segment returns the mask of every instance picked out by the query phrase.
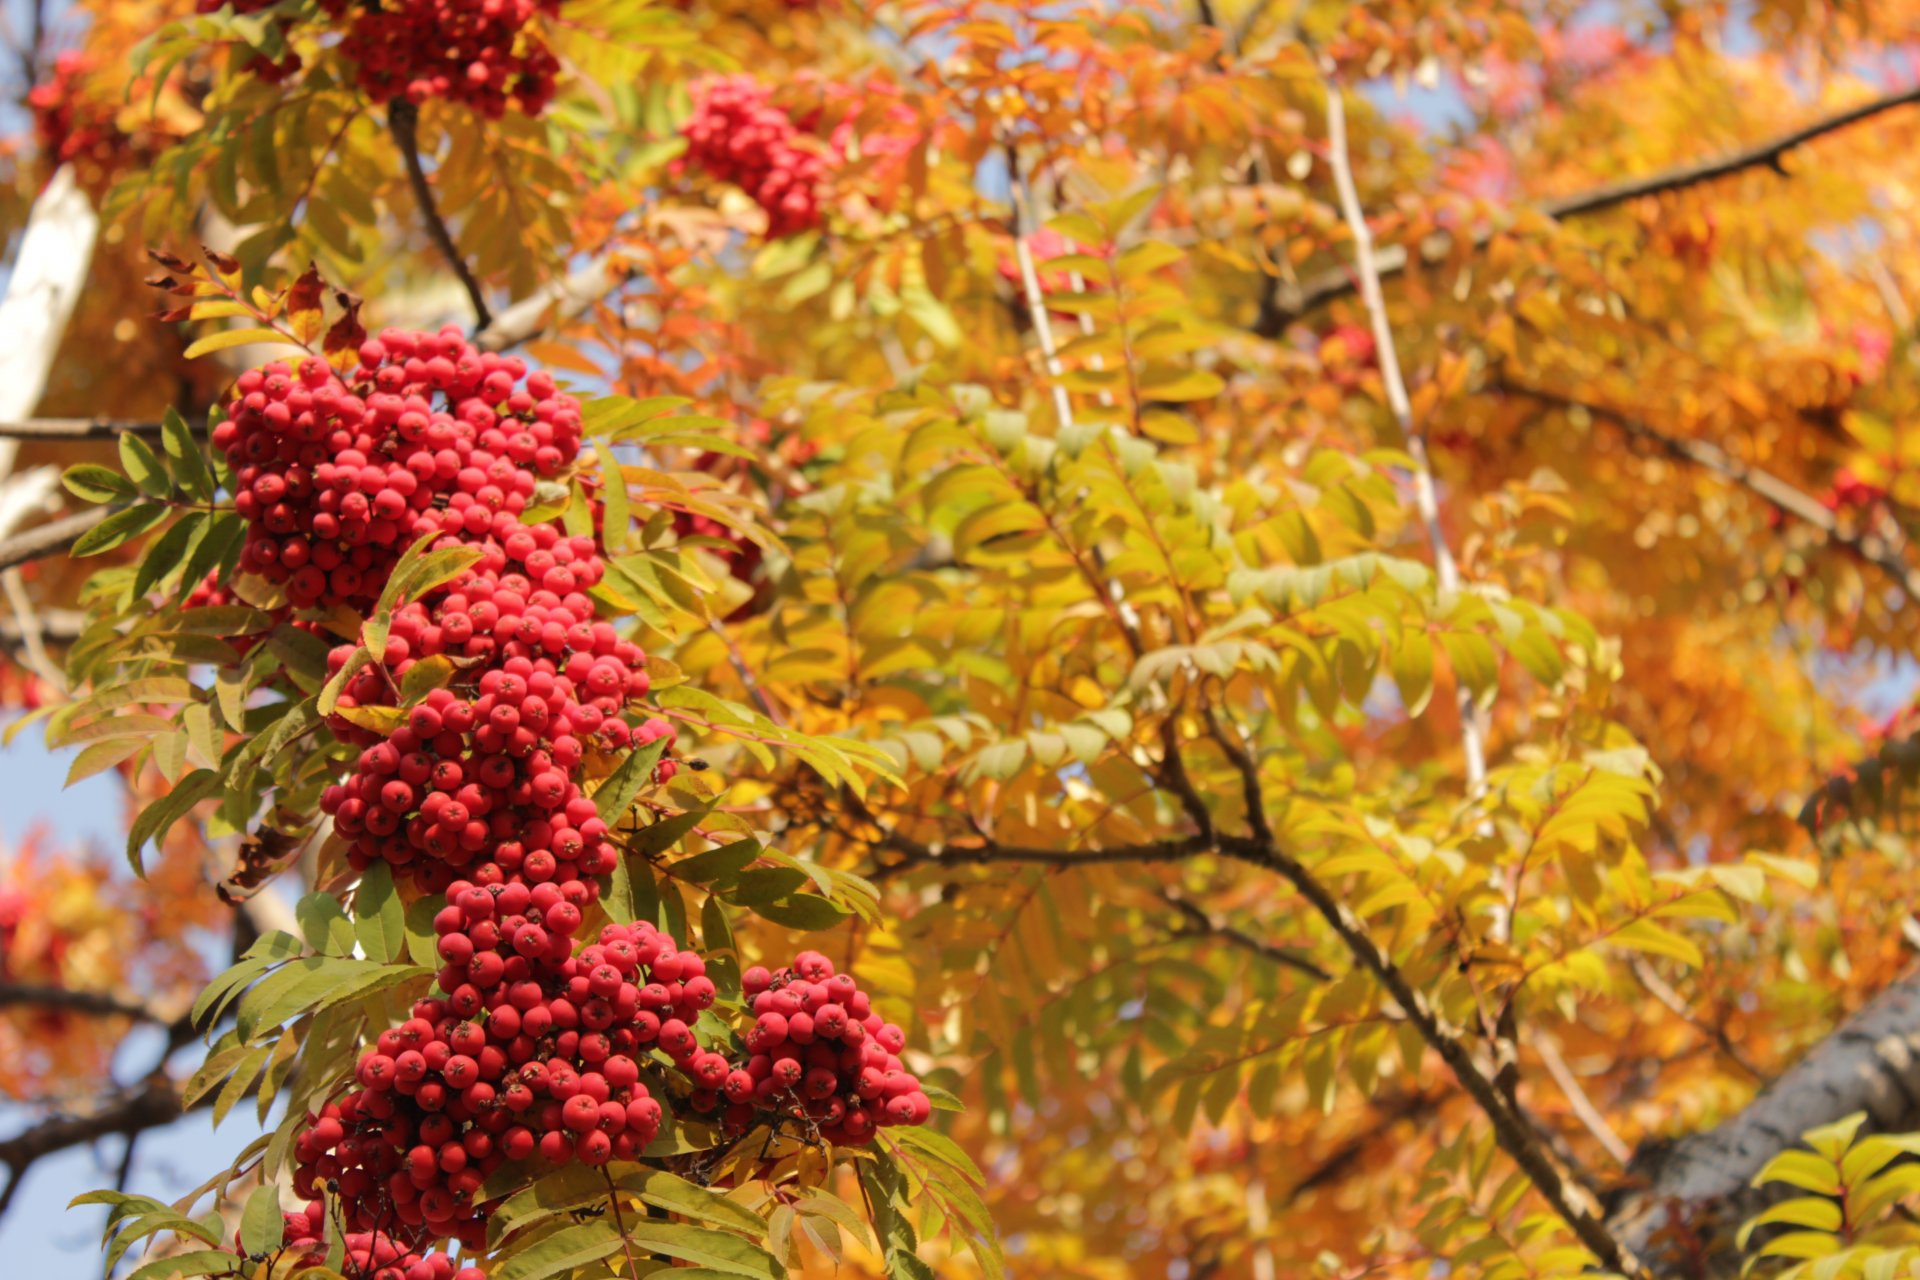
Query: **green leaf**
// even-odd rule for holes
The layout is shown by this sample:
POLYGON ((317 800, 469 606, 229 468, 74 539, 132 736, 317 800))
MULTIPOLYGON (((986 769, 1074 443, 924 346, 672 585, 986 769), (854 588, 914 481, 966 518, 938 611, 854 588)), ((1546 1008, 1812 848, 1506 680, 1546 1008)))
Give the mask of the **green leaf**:
POLYGON ((117 547, 154 527, 169 514, 170 508, 162 504, 142 503, 113 513, 78 538, 69 553, 77 559, 99 554, 117 547))
POLYGON ((600 817, 610 828, 618 826, 642 788, 651 781, 653 769, 666 749, 670 739, 662 737, 631 752, 611 774, 601 782, 592 797, 600 817))
POLYGON ((211 470, 191 430, 176 410, 170 406, 163 411, 162 426, 162 443, 170 468, 181 489, 198 501, 209 502, 214 497, 215 486, 211 470))
POLYGON ((133 585, 133 595, 144 596, 171 572, 182 564, 196 535, 203 534, 209 516, 204 512, 191 512, 173 524, 141 554, 133 585))
POLYGON ((353 923, 336 900, 325 892, 316 892, 305 895, 296 906, 296 917, 309 948, 318 953, 340 957, 350 957, 355 940, 353 923))
POLYGON ((782 900, 753 908, 760 916, 789 928, 805 931, 821 931, 835 927, 852 913, 849 909, 834 901, 811 894, 795 894, 782 900))
POLYGON ((232 1274, 239 1274, 243 1260, 233 1253, 225 1250, 198 1250, 161 1258, 141 1266, 129 1275, 126 1280, 173 1280, 177 1278, 232 1274))
POLYGON ((264 1253, 278 1249, 283 1241, 283 1223, 278 1184, 270 1182, 259 1187, 249 1196, 243 1212, 239 1233, 242 1248, 250 1255, 264 1253))
POLYGON ((62 482, 69 491, 84 500, 100 504, 131 500, 139 497, 139 489, 127 477, 106 467, 95 464, 79 464, 68 468, 63 474, 62 482))
POLYGON ((511 1256, 491 1272, 492 1280, 546 1280, 598 1261, 622 1248, 621 1239, 610 1222, 596 1221, 566 1228, 511 1256))
POLYGON ((354 897, 355 933, 361 949, 369 959, 382 964, 388 964, 398 960, 406 940, 406 925, 404 908, 395 888, 390 867, 384 862, 373 862, 364 873, 354 897))
POLYGON ((139 436, 129 431, 118 435, 118 449, 124 471, 140 491, 153 498, 165 498, 171 495, 173 488, 170 476, 163 462, 139 436))
POLYGON ((626 1238, 650 1254, 691 1262, 729 1275, 749 1277, 755 1280, 781 1280, 786 1271, 770 1253, 733 1235, 698 1226, 643 1221, 628 1223, 626 1238))
POLYGON ((745 1232, 756 1239, 764 1240, 768 1228, 765 1219, 729 1197, 690 1182, 664 1170, 649 1169, 620 1179, 619 1185, 637 1196, 646 1203, 673 1213, 745 1232))
POLYGON ((165 796, 148 805, 134 822, 127 842, 127 858, 136 874, 144 876, 142 849, 150 839, 158 846, 175 822, 188 813, 195 804, 211 796, 219 789, 221 775, 212 769, 200 769, 186 776, 165 796))

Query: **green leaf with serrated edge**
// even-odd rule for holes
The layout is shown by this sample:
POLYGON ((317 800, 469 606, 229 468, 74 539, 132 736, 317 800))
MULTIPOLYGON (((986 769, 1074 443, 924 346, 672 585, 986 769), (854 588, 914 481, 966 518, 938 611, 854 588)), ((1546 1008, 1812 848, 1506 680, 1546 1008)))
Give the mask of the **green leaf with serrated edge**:
POLYGON ((644 855, 663 853, 694 830, 708 816, 708 809, 703 807, 664 817, 635 831, 627 843, 631 851, 644 855))
POLYGON ((139 497, 140 491, 134 483, 121 473, 97 464, 79 464, 68 468, 63 472, 62 483, 70 492, 86 501, 101 504, 130 501, 139 497))
POLYGON ((144 738, 128 737, 95 742, 85 747, 75 756, 63 785, 70 787, 80 781, 116 766, 146 746, 144 738))
POLYGON ((173 474, 181 489, 197 500, 203 502, 211 501, 214 495, 213 477, 201 449, 192 432, 176 410, 169 406, 162 414, 162 437, 163 449, 173 474))
POLYGON ((316 953, 338 957, 351 957, 355 939, 353 923, 339 903, 330 894, 315 892, 302 897, 296 907, 296 917, 309 948, 316 953))
POLYGON ((697 1226, 649 1221, 629 1222, 625 1232, 626 1239, 653 1255, 687 1261, 725 1273, 760 1280, 778 1280, 786 1274, 778 1261, 767 1251, 736 1236, 697 1226))
POLYGON ((810 877, 804 869, 788 866, 779 866, 742 871, 724 895, 734 903, 745 906, 758 906, 787 897, 809 881, 810 877))
POLYGON ((986 1179, 973 1160, 959 1145, 945 1135, 923 1127, 904 1127, 889 1134, 893 1142, 939 1164, 958 1171, 975 1184, 985 1186, 986 1179))
POLYGON ((366 869, 354 896, 355 933, 361 949, 370 960, 383 965, 398 960, 406 940, 404 909, 394 885, 391 870, 385 862, 375 861, 366 869))
POLYGON ((458 664, 448 655, 438 654, 414 661, 400 681, 400 706, 412 707, 433 690, 447 686, 459 670, 458 664))
POLYGON ((628 487, 617 460, 609 457, 603 470, 605 483, 602 492, 604 506, 603 527, 603 543, 608 553, 617 554, 626 551, 631 521, 628 487))
POLYGON ((663 737, 632 751, 608 777, 602 780, 592 797, 600 817, 610 827, 617 828, 640 791, 651 780, 654 767, 665 752, 670 739, 663 737))
POLYGON ((487 1225, 489 1239, 496 1243, 512 1232, 539 1220, 586 1205, 605 1202, 610 1194, 602 1169, 575 1163, 550 1172, 510 1196, 496 1207, 487 1225))
POLYGON ((134 822, 128 838, 127 857, 136 874, 144 876, 142 849, 150 839, 159 844, 176 821, 187 814, 195 804, 215 793, 220 783, 220 775, 212 769, 201 769, 187 775, 165 796, 148 805, 134 822))
POLYGON ((850 915, 851 911, 839 903, 811 894, 795 894, 781 900, 756 906, 752 909, 764 918, 791 929, 810 932, 827 930, 835 927, 850 915))
POLYGON ((339 670, 329 677, 317 696, 316 710, 323 716, 332 716, 336 710, 339 698, 349 681, 362 669, 372 662, 372 655, 365 646, 354 649, 339 670))
POLYGON ((73 557, 82 558, 103 553, 114 548, 154 527, 169 514, 170 508, 162 504, 144 503, 114 512, 77 539, 69 553, 73 557))
POLYGON ((624 1190, 631 1191, 646 1203, 673 1213, 741 1231, 756 1239, 765 1239, 767 1224, 763 1218, 736 1201, 720 1193, 687 1181, 665 1170, 646 1169, 618 1179, 618 1185, 624 1190))
POLYGON ((445 901, 437 901, 431 894, 407 906, 404 918, 408 957, 416 964, 437 965, 441 962, 437 952, 438 935, 433 924, 434 916, 445 901))
POLYGON ((117 444, 123 470, 141 492, 152 498, 166 498, 172 493, 172 482, 165 465, 149 446, 135 434, 126 432, 119 435, 117 444))
POLYGON ((264 1046, 249 1050, 219 1093, 214 1105, 212 1123, 217 1128, 254 1083, 267 1064, 272 1054, 272 1046, 264 1046))
POLYGON ((619 1236, 610 1222, 596 1221, 566 1228, 512 1255, 491 1271, 491 1280, 544 1280, 598 1261, 623 1247, 619 1236))
POLYGON ((748 839, 735 842, 663 865, 661 869, 676 878, 697 884, 712 884, 745 869, 761 856, 762 847, 757 840, 748 839))
POLYGON ((804 1216, 819 1216, 831 1220, 869 1248, 873 1247, 873 1237, 869 1225, 848 1205, 834 1196, 822 1194, 808 1197, 797 1201, 793 1207, 804 1216))
POLYGON ((265 957, 256 957, 241 960, 213 980, 197 997, 190 1013, 190 1021, 197 1027, 208 1027, 224 1008, 225 1004, 268 970, 275 961, 265 957))
POLYGON ((922 1080, 921 1087, 935 1110, 954 1112, 963 1112, 966 1106, 956 1095, 945 1089, 922 1080))
POLYGON ((217 571, 223 574, 231 569, 245 535, 246 524, 236 513, 224 511, 212 514, 206 535, 191 552, 181 579, 183 586, 190 590, 217 571))
POLYGON ((329 957, 308 957, 290 962, 248 991, 239 1004, 236 1027, 243 1039, 251 1040, 257 1033, 276 1028, 295 1016, 308 1011, 328 997, 337 994, 356 978, 364 977, 366 971, 379 968, 352 960, 329 957))

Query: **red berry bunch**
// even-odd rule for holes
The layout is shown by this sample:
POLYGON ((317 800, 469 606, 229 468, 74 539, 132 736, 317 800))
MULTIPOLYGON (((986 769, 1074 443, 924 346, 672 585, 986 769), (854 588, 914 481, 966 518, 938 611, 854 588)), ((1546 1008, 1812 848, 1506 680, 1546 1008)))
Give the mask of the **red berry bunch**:
POLYGON ((422 535, 435 530, 455 537, 516 528, 539 477, 558 474, 577 452, 580 436, 579 402, 556 392, 550 376, 528 372, 519 358, 481 354, 451 328, 435 335, 390 330, 359 348, 360 365, 344 380, 319 358, 303 359, 295 369, 279 361, 241 376, 230 420, 216 427, 211 438, 235 470, 235 508, 249 525, 240 567, 285 587, 290 603, 306 609, 328 599, 363 610, 375 602, 398 555, 422 535))
POLYGON ((931 1115, 931 1103, 916 1077, 905 1070, 898 1055, 905 1047, 904 1032, 872 1010, 870 1000, 850 975, 836 973, 830 960, 815 950, 798 954, 791 966, 772 972, 756 965, 741 976, 755 1021, 744 1038, 749 1057, 720 1074, 717 1065, 696 1060, 689 1068, 699 1086, 690 1101, 698 1112, 720 1111, 726 1128, 740 1132, 757 1123, 798 1122, 835 1145, 865 1145, 879 1127, 922 1124, 931 1115))
POLYGON ((740 187, 762 207, 768 217, 768 237, 792 235, 818 226, 821 220, 819 189, 826 173, 827 157, 803 143, 803 131, 786 112, 770 102, 770 89, 747 74, 714 78, 695 88, 694 113, 682 130, 689 147, 675 167, 698 169, 714 179, 740 187))
POLYGON ((1886 499, 1887 491, 1884 487, 1862 478, 1851 467, 1842 467, 1836 472, 1831 485, 1821 496, 1821 504, 1830 510, 1869 508, 1886 499))
MULTIPOLYGON (((465 104, 489 118, 501 118, 511 104, 532 117, 541 113, 554 96, 559 60, 530 27, 537 14, 556 14, 561 0, 386 0, 354 9, 340 50, 356 64, 359 85, 376 104, 401 99, 417 104, 438 97, 465 104)), ((346 0, 325 0, 335 18, 346 15, 346 0)))

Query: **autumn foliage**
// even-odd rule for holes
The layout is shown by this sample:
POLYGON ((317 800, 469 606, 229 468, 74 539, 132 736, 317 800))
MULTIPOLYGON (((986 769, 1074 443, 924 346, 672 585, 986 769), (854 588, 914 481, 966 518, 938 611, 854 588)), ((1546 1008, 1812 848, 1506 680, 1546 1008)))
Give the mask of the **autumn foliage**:
POLYGON ((204 1188, 107 1190, 109 1264, 167 1275, 457 1280, 654 1275, 968 1277, 1903 1275, 1915 1266, 1908 1132, 1920 1130, 1910 840, 1920 769, 1913 613, 1920 599, 1916 191, 1915 4, 1191 3, 718 0, 80 0, 28 51, 1 215, 12 231, 69 191, 100 219, 38 400, 0 418, 1 689, 15 751, 45 746, 127 793, 127 868, 38 834, 0 868, 0 1088, 44 1114, 0 1148, 13 1187, 84 1112, 84 1142, 253 1113, 263 1137, 204 1188), (136 1024, 182 1047, 130 1086, 106 1070, 136 1024), (5 550, 76 517, 52 550, 5 550))

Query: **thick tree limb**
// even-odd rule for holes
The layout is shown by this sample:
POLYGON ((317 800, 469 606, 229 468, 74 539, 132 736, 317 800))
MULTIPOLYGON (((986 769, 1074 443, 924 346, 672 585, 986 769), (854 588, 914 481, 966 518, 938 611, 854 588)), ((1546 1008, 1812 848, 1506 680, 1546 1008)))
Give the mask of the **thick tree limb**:
POLYGON ((1864 1110, 1877 1130, 1903 1130, 1920 1121, 1920 971, 1896 981, 1818 1045, 1735 1116, 1711 1130, 1683 1137, 1662 1153, 1656 1147, 1642 1163, 1651 1165, 1645 1186, 1627 1194, 1609 1217, 1610 1225, 1663 1276, 1692 1276, 1695 1261, 1670 1256, 1659 1247, 1657 1237, 1670 1230, 1711 1243, 1706 1252, 1714 1276, 1736 1274, 1740 1258, 1729 1242, 1742 1221, 1767 1203, 1767 1193, 1749 1187, 1750 1180, 1774 1154, 1798 1144, 1802 1132, 1864 1110))
POLYGON ((460 252, 444 219, 438 209, 419 152, 417 137, 418 109, 412 102, 396 98, 388 107, 389 130, 402 155, 412 191, 432 242, 466 291, 475 311, 477 330, 483 330, 493 321, 483 288, 460 252))
POLYGON ((81 536, 104 520, 118 508, 103 506, 44 524, 0 542, 0 570, 68 551, 81 536))
MULTIPOLYGON (((1670 168, 1641 178, 1622 181, 1538 205, 1538 210, 1556 221, 1601 212, 1640 198, 1709 183, 1750 170, 1765 168, 1785 175, 1784 157, 1812 141, 1899 108, 1920 103, 1920 87, 1875 98, 1849 109, 1826 116, 1767 141, 1702 162, 1670 168)), ((1275 281, 1254 331, 1265 337, 1275 337, 1292 321, 1336 298, 1356 293, 1359 283, 1344 269, 1331 269, 1302 282, 1275 281)), ((1430 262, 1443 259, 1454 246, 1453 236, 1437 232, 1419 242, 1420 259, 1430 262)), ((1382 277, 1406 271, 1410 256, 1405 248, 1395 246, 1379 251, 1378 264, 1382 277)), ((1483 248, 1493 237, 1491 228, 1473 234, 1472 244, 1483 248)))

